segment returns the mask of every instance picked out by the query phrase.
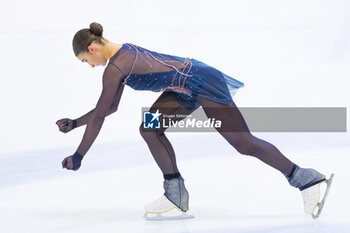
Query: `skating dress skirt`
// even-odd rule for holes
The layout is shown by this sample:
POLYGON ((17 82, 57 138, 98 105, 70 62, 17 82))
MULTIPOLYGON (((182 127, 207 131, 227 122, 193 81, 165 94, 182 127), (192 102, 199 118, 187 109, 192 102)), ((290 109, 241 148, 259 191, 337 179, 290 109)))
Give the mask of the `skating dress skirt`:
POLYGON ((137 49, 140 54, 145 53, 145 55, 138 58, 147 57, 152 60, 156 59, 157 61, 162 62, 160 59, 167 60, 175 60, 182 63, 182 68, 165 72, 151 72, 143 74, 135 74, 131 72, 125 81, 127 85, 136 90, 148 90, 156 92, 170 91, 179 102, 185 107, 191 109, 195 109, 198 105, 197 97, 201 96, 213 101, 224 104, 229 105, 233 103, 232 97, 240 87, 244 87, 243 83, 200 61, 192 58, 187 58, 164 54, 157 53, 132 44, 123 44, 122 49, 137 49))

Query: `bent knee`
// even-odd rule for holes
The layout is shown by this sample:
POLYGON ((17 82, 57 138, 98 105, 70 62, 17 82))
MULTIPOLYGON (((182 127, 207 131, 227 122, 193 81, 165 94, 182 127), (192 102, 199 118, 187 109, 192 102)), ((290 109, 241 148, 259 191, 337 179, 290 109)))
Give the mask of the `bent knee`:
POLYGON ((253 150, 252 145, 251 145, 244 143, 242 144, 239 144, 235 146, 235 148, 240 154, 247 155, 253 155, 254 148, 253 150))
POLYGON ((140 135, 146 140, 150 138, 152 138, 162 136, 164 135, 164 131, 159 129, 144 129, 143 124, 141 124, 139 128, 140 135))

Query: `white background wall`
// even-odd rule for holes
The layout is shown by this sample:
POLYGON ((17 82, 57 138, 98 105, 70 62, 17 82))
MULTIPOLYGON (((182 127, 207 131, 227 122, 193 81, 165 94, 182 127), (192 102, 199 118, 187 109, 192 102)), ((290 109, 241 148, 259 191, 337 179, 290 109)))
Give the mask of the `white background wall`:
MULTIPOLYGON (((0 153, 32 149, 57 148, 66 146, 77 147, 83 132, 83 128, 66 135, 58 132, 54 121, 64 117, 77 118, 95 106, 101 90, 101 78, 104 67, 92 69, 75 58, 72 51, 71 42, 74 33, 94 21, 101 23, 105 30, 104 37, 117 43, 131 42, 154 51, 181 56, 193 57, 213 66, 245 83, 245 88, 240 90, 234 98, 238 106, 262 107, 267 106, 325 106, 348 107, 350 95, 348 91, 350 39, 350 1, 286 1, 282 0, 252 1, 173 1, 155 0, 143 1, 139 0, 123 1, 54 1, 14 0, 2 4, 0 12, 0 38, 1 43, 0 64, 1 83, 0 88, 0 134, 1 140, 0 153)), ((138 129, 141 119, 140 110, 142 106, 150 106, 159 94, 148 92, 137 92, 126 87, 118 112, 107 120, 96 142, 119 141, 124 139, 139 138, 138 129)))

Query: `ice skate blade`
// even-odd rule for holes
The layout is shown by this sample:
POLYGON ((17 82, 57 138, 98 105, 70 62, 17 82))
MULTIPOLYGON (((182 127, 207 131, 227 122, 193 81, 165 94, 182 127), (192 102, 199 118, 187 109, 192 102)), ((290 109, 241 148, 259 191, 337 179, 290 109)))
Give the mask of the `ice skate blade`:
POLYGON ((334 173, 332 173, 329 179, 323 182, 327 183, 325 184, 327 185, 325 193, 323 198, 321 202, 318 202, 316 206, 315 207, 314 211, 312 213, 312 217, 315 219, 319 217, 321 213, 325 202, 329 192, 330 188, 331 187, 334 176, 334 173), (317 208, 317 212, 315 214, 314 212, 317 208))
POLYGON ((173 220, 178 220, 194 218, 194 216, 182 211, 181 212, 176 210, 177 211, 170 211, 166 213, 154 213, 146 212, 144 215, 144 219, 150 221, 154 221, 173 220))
POLYGON ((155 214, 155 216, 150 216, 149 212, 144 214, 144 219, 148 221, 162 221, 171 220, 175 220, 190 219, 195 217, 186 213, 182 213, 181 215, 177 216, 164 216, 160 214, 155 214))

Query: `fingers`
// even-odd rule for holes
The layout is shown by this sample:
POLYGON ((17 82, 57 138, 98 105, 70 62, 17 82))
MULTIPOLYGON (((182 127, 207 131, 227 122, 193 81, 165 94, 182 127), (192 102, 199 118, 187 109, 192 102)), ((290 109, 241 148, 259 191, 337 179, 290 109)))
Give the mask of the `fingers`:
POLYGON ((60 127, 62 127, 66 125, 69 125, 70 121, 70 119, 66 118, 62 119, 61 119, 57 121, 56 120, 56 124, 60 127))
POLYGON ((65 118, 61 119, 57 121, 56 120, 56 124, 62 124, 62 122, 66 122, 68 119, 69 118, 65 118))
POLYGON ((69 124, 68 121, 67 122, 63 122, 59 124, 59 127, 64 127, 68 125, 69 124))
POLYGON ((59 127, 59 131, 64 132, 62 133, 67 133, 67 128, 65 127, 59 127))
POLYGON ((62 161, 62 167, 68 169, 68 170, 72 170, 73 168, 73 164, 71 156, 66 158, 62 161))
POLYGON ((58 124, 59 127, 63 127, 68 125, 69 123, 68 119, 67 121, 62 122, 58 124))
POLYGON ((60 131, 64 133, 68 133, 66 132, 70 131, 70 129, 72 125, 72 120, 71 120, 67 118, 63 118, 65 119, 61 119, 56 122, 57 126, 58 126, 60 131))
POLYGON ((67 126, 64 126, 60 128, 60 131, 64 133, 67 133, 68 131, 67 126))
POLYGON ((65 158, 62 162, 62 168, 66 168, 67 158, 65 158))

